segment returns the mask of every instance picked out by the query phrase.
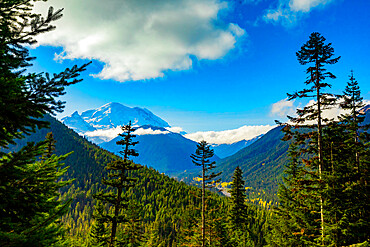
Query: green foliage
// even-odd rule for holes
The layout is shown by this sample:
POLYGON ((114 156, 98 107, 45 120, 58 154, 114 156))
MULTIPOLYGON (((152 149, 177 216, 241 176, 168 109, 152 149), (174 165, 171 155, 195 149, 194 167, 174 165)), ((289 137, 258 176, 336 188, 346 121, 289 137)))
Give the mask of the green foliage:
POLYGON ((241 228, 243 224, 246 220, 246 207, 247 209, 245 202, 245 189, 244 182, 242 178, 243 174, 241 170, 238 166, 235 170, 231 186, 230 195, 231 193, 231 204, 230 215, 232 226, 232 228, 236 230, 236 229, 241 228))
POLYGON ((301 64, 314 63, 306 70, 309 75, 306 84, 313 87, 291 94, 289 99, 309 97, 315 97, 316 103, 297 110, 298 117, 289 119, 296 124, 293 129, 286 123, 284 128, 286 140, 292 139, 289 153, 290 161, 285 171, 286 176, 279 192, 280 203, 274 214, 272 222, 272 233, 269 238, 269 246, 347 246, 367 241, 366 230, 369 226, 369 216, 365 209, 368 204, 367 192, 368 176, 358 171, 363 169, 368 171, 368 161, 364 161, 369 157, 368 134, 364 131, 368 127, 361 124, 364 118, 359 111, 363 106, 358 85, 352 74, 343 96, 342 108, 348 110, 348 114, 342 115, 339 122, 335 122, 322 116, 323 110, 332 107, 336 99, 333 95, 321 91, 331 85, 322 81, 326 78, 335 78, 335 76, 323 68, 324 64, 335 64, 339 58, 330 58, 334 55, 330 44, 324 45, 325 40, 319 33, 313 33, 308 41, 297 54, 298 59, 301 64), (306 123, 313 120, 314 124, 306 123))
POLYGON ((220 179, 216 180, 214 179, 222 173, 215 173, 210 171, 215 168, 216 161, 210 161, 214 154, 214 152, 206 141, 202 141, 197 144, 197 148, 195 154, 192 154, 191 157, 193 162, 196 166, 200 166, 202 169, 202 173, 199 177, 202 181, 202 208, 201 212, 202 218, 201 230, 202 230, 201 236, 202 236, 201 246, 205 247, 206 235, 206 227, 207 229, 206 222, 206 197, 205 188, 214 188, 216 183, 220 183, 220 179))
POLYGON ((216 171, 222 171, 220 177, 223 182, 230 182, 237 165, 243 172, 243 178, 245 181, 245 185, 247 188, 246 195, 248 202, 267 208, 271 208, 277 201, 277 195, 278 185, 282 178, 284 167, 288 162, 287 150, 290 142, 285 142, 280 139, 285 135, 281 132, 281 127, 277 127, 267 133, 258 140, 249 146, 241 150, 234 155, 217 162, 216 171))
MULTIPOLYGON (((118 159, 108 163, 105 169, 112 171, 108 173, 108 179, 102 179, 102 183, 108 187, 114 189, 107 192, 100 191, 94 195, 94 198, 113 206, 114 213, 104 213, 100 215, 103 220, 111 224, 111 233, 109 243, 109 247, 116 246, 117 241, 116 236, 118 225, 127 221, 124 214, 122 213, 122 209, 127 209, 128 205, 126 199, 123 195, 124 191, 134 186, 135 178, 128 176, 128 172, 140 169, 141 166, 133 163, 129 158, 129 156, 136 156, 138 155, 135 150, 131 148, 138 143, 131 140, 136 136, 132 134, 136 129, 131 126, 131 121, 128 125, 122 126, 123 133, 119 134, 123 139, 117 141, 117 145, 123 145, 121 153, 123 155, 123 159, 118 159)), ((130 245, 136 246, 137 241, 131 241, 134 236, 124 236, 129 239, 130 245)), ((129 233, 133 235, 133 232, 129 233)))
POLYGON ((103 246, 107 246, 109 239, 108 230, 103 216, 101 215, 105 215, 104 208, 103 204, 99 201, 95 207, 95 210, 92 216, 95 220, 91 228, 90 236, 90 240, 89 244, 92 246, 103 247, 103 246))
MULTIPOLYGON (((26 46, 35 43, 35 35, 54 29, 50 24, 62 17, 61 10, 54 11, 51 6, 45 18, 32 13, 33 1, 29 0, 5 0, 0 2, 0 109, 0 149, 6 149, 11 144, 40 128, 48 126, 48 122, 40 119, 46 112, 52 114, 63 111, 63 102, 56 100, 58 96, 63 95, 66 86, 79 82, 78 76, 80 72, 84 71, 87 64, 80 67, 75 66, 51 77, 48 73, 44 74, 26 73, 26 69, 34 58, 30 57, 26 46)), ((3 246, 44 246, 57 243, 62 237, 62 228, 58 223, 60 216, 67 211, 70 201, 58 199, 60 189, 70 182, 59 179, 68 169, 61 163, 68 155, 57 156, 52 154, 54 142, 52 135, 48 135, 47 141, 36 143, 29 143, 17 152, 7 153, 0 152, 0 195, 2 199, 0 203, 0 240, 3 246)))
POLYGON ((5 0, 0 2, 0 83, 1 87, 0 96, 0 123, 2 127, 0 130, 0 146, 5 147, 10 143, 14 143, 14 138, 21 138, 25 135, 35 131, 36 127, 46 127, 48 123, 39 119, 46 113, 62 112, 64 102, 54 99, 63 94, 66 86, 82 81, 77 78, 80 72, 84 71, 87 64, 80 67, 75 66, 51 77, 48 73, 45 74, 25 73, 25 68, 31 65, 30 63, 34 58, 29 56, 28 50, 25 46, 37 42, 34 38, 35 35, 49 31, 55 28, 50 24, 62 17, 61 10, 54 11, 51 6, 45 18, 32 13, 33 1, 29 0, 5 0))
POLYGON ((42 246, 57 242, 63 228, 58 223, 61 215, 65 214, 71 201, 62 201, 58 199, 59 193, 58 191, 66 185, 72 183, 69 181, 58 180, 67 171, 68 167, 62 168, 64 164, 60 162, 65 159, 68 155, 59 156, 53 155, 48 158, 38 160, 37 158, 45 154, 44 151, 49 144, 49 140, 35 144, 29 143, 18 152, 3 155, 0 160, 0 174, 2 175, 0 181, 0 195, 3 199, 0 203, 1 220, 0 235, 0 240, 4 246, 31 246, 35 245, 42 246))

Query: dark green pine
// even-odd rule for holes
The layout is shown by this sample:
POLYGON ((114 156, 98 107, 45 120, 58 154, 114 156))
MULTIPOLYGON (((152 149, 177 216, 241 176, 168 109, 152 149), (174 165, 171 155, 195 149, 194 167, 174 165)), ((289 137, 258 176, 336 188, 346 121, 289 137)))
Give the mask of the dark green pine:
POLYGON ((117 241, 117 226, 127 221, 122 211, 123 209, 127 209, 128 205, 127 199, 124 197, 124 193, 128 188, 134 187, 136 179, 129 176, 128 172, 140 169, 142 166, 135 164, 127 158, 131 156, 137 156, 138 154, 132 147, 139 143, 132 140, 135 136, 133 133, 136 129, 132 127, 131 122, 128 124, 121 127, 123 133, 118 135, 123 138, 117 142, 118 145, 122 145, 122 149, 121 153, 124 159, 117 159, 107 164, 108 165, 104 168, 109 171, 108 178, 103 178, 102 183, 112 190, 105 192, 101 191, 94 195, 94 198, 106 203, 111 206, 113 206, 113 210, 112 214, 104 214, 100 216, 106 221, 111 223, 111 228, 108 246, 112 247, 116 245, 117 241))
MULTIPOLYGON (((302 205, 300 205, 298 210, 302 209, 300 217, 296 219, 296 223, 301 227, 302 238, 309 245, 313 245, 318 244, 325 245, 326 234, 325 229, 325 204, 326 200, 323 194, 327 184, 326 175, 329 169, 328 159, 324 155, 324 149, 323 130, 326 125, 330 124, 333 120, 323 116, 323 110, 331 108, 335 106, 337 97, 324 91, 332 86, 325 79, 336 79, 335 75, 327 70, 326 66, 336 64, 341 57, 334 57, 334 50, 330 43, 326 44, 326 39, 319 33, 315 32, 310 35, 309 39, 296 54, 298 61, 301 65, 308 65, 306 70, 307 78, 305 83, 308 87, 287 96, 290 100, 301 98, 310 98, 314 100, 312 104, 307 105, 301 109, 297 109, 297 117, 289 117, 291 124, 284 124, 289 129, 292 124, 295 129, 294 133, 288 131, 285 140, 294 137, 299 151, 301 163, 304 168, 298 183, 295 185, 296 189, 301 188, 299 195, 302 205), (317 222, 320 222, 320 227, 317 227, 317 222)), ((291 219, 295 220, 293 214, 291 219)))
POLYGON ((191 155, 192 161, 196 166, 200 166, 202 170, 202 174, 198 177, 202 179, 202 207, 201 211, 202 219, 201 229, 202 243, 201 241, 202 247, 206 246, 206 206, 206 193, 205 188, 213 188, 217 185, 215 184, 220 182, 220 179, 215 178, 221 174, 221 172, 215 173, 211 170, 215 168, 216 162, 209 160, 214 156, 214 151, 206 141, 202 141, 197 144, 197 148, 194 154, 191 155))
POLYGON ((232 224, 232 229, 237 229, 242 227, 246 220, 246 215, 247 207, 245 203, 245 187, 244 182, 242 178, 242 171, 239 166, 237 166, 234 172, 232 179, 230 194, 231 194, 231 203, 230 216, 232 224))
POLYGON ((107 244, 109 240, 108 230, 104 221, 104 217, 101 216, 105 214, 104 211, 104 205, 99 201, 98 200, 96 207, 95 205, 95 210, 93 214, 93 219, 94 217, 95 221, 92 226, 90 234, 90 242, 91 246, 103 247, 107 246, 107 244))

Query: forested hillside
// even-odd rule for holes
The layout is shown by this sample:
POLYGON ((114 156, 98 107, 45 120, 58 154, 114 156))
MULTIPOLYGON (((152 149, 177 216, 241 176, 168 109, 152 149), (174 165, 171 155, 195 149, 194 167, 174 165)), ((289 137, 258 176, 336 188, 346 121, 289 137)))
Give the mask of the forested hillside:
MULTIPOLYGON (((73 198, 70 210, 61 218, 69 233, 66 241, 76 246, 86 246, 91 244, 89 235, 94 222, 92 217, 96 203, 92 195, 104 187, 101 183, 101 178, 106 175, 105 165, 118 157, 88 141, 49 115, 45 115, 43 119, 50 122, 50 128, 44 128, 25 138, 17 141, 17 145, 11 145, 9 150, 14 151, 18 150, 29 141, 36 142, 43 140, 48 132, 52 132, 56 141, 56 154, 64 154, 73 151, 64 162, 69 168, 63 179, 73 179, 72 185, 62 189, 62 198, 73 198)), ((153 169, 145 167, 137 171, 132 172, 133 177, 138 179, 134 188, 129 189, 126 194, 133 204, 138 205, 138 217, 141 221, 140 225, 144 241, 150 246, 179 246, 197 222, 196 218, 200 218, 200 190, 196 187, 190 186, 162 174, 153 169)), ((224 223, 218 231, 227 233, 228 209, 229 199, 210 192, 211 197, 210 204, 218 210, 213 217, 220 217, 224 223)), ((256 217, 250 224, 261 241, 265 227, 264 223, 266 219, 267 213, 251 205, 247 208, 250 216, 256 217)), ((223 236, 224 241, 228 236, 223 236)))
MULTIPOLYGON (((244 148, 233 155, 217 162, 216 171, 223 171, 220 177, 224 187, 228 187, 228 183, 231 182, 234 171, 238 165, 244 173, 245 184, 247 189, 247 197, 250 202, 259 205, 269 208, 277 203, 277 192, 278 186, 282 179, 284 168, 288 161, 288 154, 287 152, 290 142, 281 141, 284 135, 281 127, 276 127, 268 132, 263 136, 249 146, 244 148)), ((193 172, 188 172, 179 175, 179 179, 182 179, 187 182, 194 183, 193 179, 197 174, 193 172)))

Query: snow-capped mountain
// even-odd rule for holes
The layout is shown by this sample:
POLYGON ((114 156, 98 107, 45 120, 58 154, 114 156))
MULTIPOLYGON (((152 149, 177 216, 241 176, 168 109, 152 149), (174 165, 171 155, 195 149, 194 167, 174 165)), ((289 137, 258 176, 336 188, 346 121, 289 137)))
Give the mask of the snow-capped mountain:
POLYGON ((62 122, 70 128, 81 134, 90 131, 95 131, 96 129, 88 123, 79 115, 77 111, 75 111, 72 115, 62 118, 62 122))
MULTIPOLYGON (((136 136, 135 140, 140 142, 135 148, 139 153, 139 157, 133 159, 135 162, 152 167, 162 172, 171 173, 182 172, 185 170, 195 169, 190 157, 196 150, 197 140, 190 138, 178 127, 171 128, 168 123, 148 110, 136 107, 132 108, 123 105, 119 103, 109 103, 98 108, 85 111, 80 114, 76 112, 69 116, 62 118, 62 122, 91 141, 112 152, 119 154, 121 147, 115 144, 120 137, 117 135, 122 132, 120 126, 127 124, 130 120, 133 125, 139 127, 134 133, 136 136)), ((229 140, 224 143, 214 144, 215 155, 213 159, 218 160, 218 153, 222 158, 233 154, 254 141, 241 140, 242 138, 233 143, 229 140)), ((223 137, 232 135, 234 139, 241 132, 249 132, 242 128, 235 130, 230 130, 231 133, 223 131, 215 133, 205 133, 211 136, 218 136, 223 137)), ((199 132, 195 136, 211 143, 213 142, 206 139, 207 135, 199 132)))
POLYGON ((108 129, 127 124, 130 120, 133 125, 137 125, 139 126, 146 125, 150 125, 158 127, 170 127, 168 123, 163 120, 155 115, 147 109, 137 107, 131 108, 118 103, 109 103, 97 109, 93 110, 89 110, 82 113, 81 116, 85 121, 95 128, 100 129, 108 129))
POLYGON ((77 132, 81 134, 85 134, 87 132, 112 129, 126 124, 131 121, 133 125, 143 126, 144 125, 150 125, 158 127, 170 127, 168 123, 155 115, 147 109, 137 107, 131 108, 118 103, 113 102, 104 105, 96 109, 89 110, 85 111, 79 115, 78 112, 74 112, 72 115, 62 118, 62 122, 77 132))

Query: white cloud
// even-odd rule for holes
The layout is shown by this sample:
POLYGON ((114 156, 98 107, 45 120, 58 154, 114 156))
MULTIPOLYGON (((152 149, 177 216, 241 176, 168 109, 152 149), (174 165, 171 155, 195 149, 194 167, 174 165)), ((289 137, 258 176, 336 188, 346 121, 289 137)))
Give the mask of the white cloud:
POLYGON ((90 137, 99 137, 97 138, 102 140, 100 141, 109 141, 118 136, 118 134, 122 132, 121 128, 119 125, 118 127, 107 129, 96 130, 94 131, 85 132, 84 135, 89 138, 90 137))
POLYGON ((276 126, 264 125, 257 126, 243 126, 237 129, 221 131, 215 131, 199 132, 183 135, 187 138, 197 142, 204 140, 212 144, 231 144, 243 140, 248 140, 253 138, 259 135, 264 134, 276 126))
POLYGON ((288 115, 294 115, 296 108, 294 105, 295 100, 288 101, 288 99, 284 99, 272 104, 271 110, 270 114, 274 116, 285 117, 288 115))
MULTIPOLYGON (((83 135, 97 143, 106 142, 107 142, 113 139, 118 136, 118 134, 122 133, 121 127, 119 126, 117 127, 108 129, 104 129, 86 132, 83 135)), ((145 129, 141 128, 139 128, 133 133, 136 135, 153 135, 166 134, 170 133, 170 130, 174 130, 172 132, 177 133, 174 131, 181 131, 183 130, 179 127, 175 127, 171 128, 167 128, 169 129, 165 131, 158 130, 154 130, 150 128, 145 129)))
MULTIPOLYGON (((347 114, 351 112, 349 110, 345 110, 339 107, 339 105, 342 101, 343 100, 339 100, 336 105, 328 109, 323 109, 322 112, 322 118, 325 118, 330 120, 339 121, 338 117, 343 114, 347 114)), ((286 115, 297 115, 293 113, 295 113, 297 108, 302 108, 300 107, 294 106, 294 103, 293 105, 289 105, 289 111, 292 113, 286 115)), ((273 104, 272 109, 273 109, 275 104, 280 105, 284 108, 285 104, 285 100, 282 100, 278 102, 277 103, 273 104)), ((316 102, 315 100, 311 100, 305 105, 307 106, 311 106, 317 103, 316 102)), ((314 124, 317 122, 315 121, 307 121, 303 123, 301 124, 314 124)), ((370 104, 370 100, 365 100, 363 100, 364 105, 368 105, 370 104)), ((273 111, 273 110, 272 111, 271 109, 271 114, 273 111)), ((278 114, 277 110, 276 113, 278 114)), ((288 123, 292 124, 291 122, 288 123)), ((278 107, 275 108, 278 109, 278 107)))
POLYGON ((317 7, 324 7, 329 3, 335 0, 279 0, 277 7, 268 9, 263 17, 264 21, 268 22, 279 23, 286 27, 293 26, 306 14, 310 12, 313 9, 317 7))
POLYGON ((328 3, 332 1, 333 0, 290 0, 289 5, 290 9, 297 12, 300 11, 305 12, 309 12, 311 9, 320 5, 325 5, 328 3))
POLYGON ((156 130, 154 130, 150 128, 145 129, 141 128, 137 129, 134 133, 136 135, 155 135, 164 134, 168 134, 171 132, 167 131, 162 131, 158 129, 156 130))
POLYGON ((175 133, 179 133, 177 134, 184 132, 184 130, 180 127, 166 127, 165 129, 169 131, 175 133))
POLYGON ((81 1, 73 0, 50 0, 46 3, 40 1, 36 6, 36 12, 46 14, 49 6, 53 6, 55 9, 64 8, 64 17, 55 22, 56 30, 37 37, 40 45, 60 46, 64 48, 62 54, 56 54, 55 59, 73 59, 78 58, 99 60, 104 63, 104 68, 96 76, 102 79, 113 79, 119 81, 138 80, 163 77, 166 70, 186 70, 192 67, 191 55, 200 60, 205 59, 213 60, 221 58, 235 47, 238 38, 244 35, 245 31, 236 24, 231 23, 222 25, 218 18, 219 12, 228 8, 227 3, 219 0, 163 0, 159 1, 147 0, 104 1, 98 0, 81 1))

